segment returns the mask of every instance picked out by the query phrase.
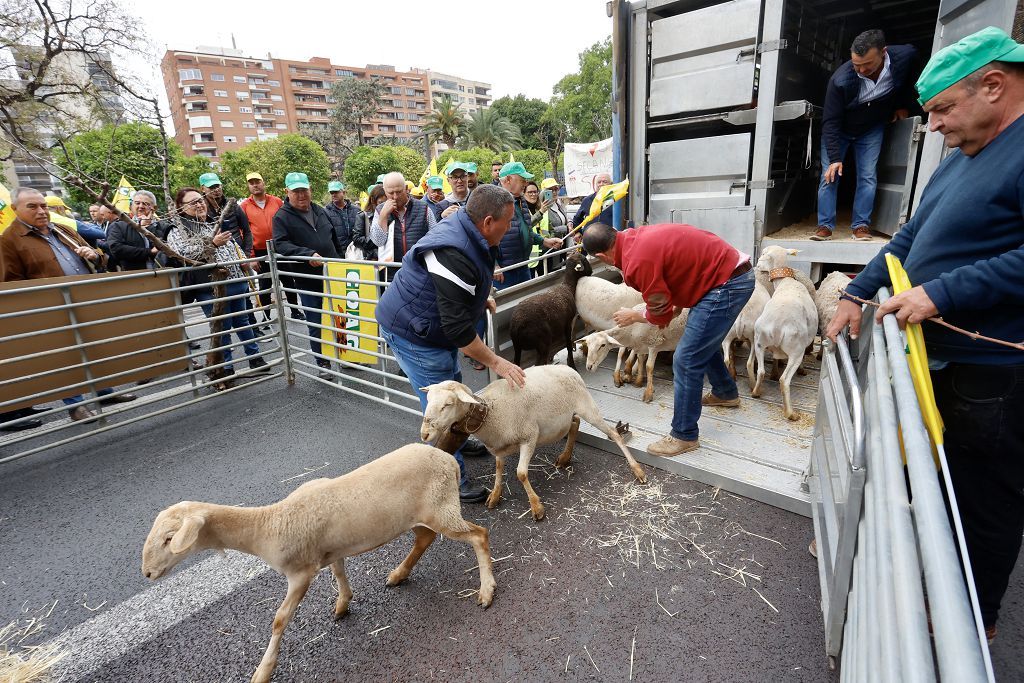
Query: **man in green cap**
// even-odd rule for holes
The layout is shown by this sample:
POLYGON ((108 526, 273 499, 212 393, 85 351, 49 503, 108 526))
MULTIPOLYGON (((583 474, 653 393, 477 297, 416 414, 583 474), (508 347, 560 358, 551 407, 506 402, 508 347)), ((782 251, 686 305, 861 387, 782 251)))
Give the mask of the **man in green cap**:
MULTIPOLYGON (((952 152, 943 160, 924 189, 918 211, 846 289, 848 293, 868 300, 890 283, 884 258, 889 252, 900 259, 914 287, 884 302, 875 317, 894 312, 901 326, 939 316, 950 324, 994 338, 1016 342, 1024 337, 1024 48, 999 29, 988 27, 934 54, 916 83, 920 102, 929 116, 929 130, 941 133, 952 152)), ((990 639, 994 637, 1000 603, 1020 549, 1024 519, 1024 351, 969 337, 933 324, 924 330, 936 401, 946 427, 944 437, 948 468, 960 511, 983 620, 990 639)), ((848 325, 853 339, 860 333, 861 305, 851 300, 842 300, 826 333, 832 339, 848 325)))
MULTIPOLYGON (((246 214, 236 201, 233 211, 224 217, 221 229, 232 234, 236 242, 242 249, 246 255, 251 256, 253 252, 253 240, 250 225, 246 214)), ((199 179, 200 184, 204 189, 203 194, 207 204, 207 221, 217 222, 228 201, 224 194, 222 182, 216 173, 209 172, 201 175, 199 179)))
POLYGON ((459 161, 454 161, 447 167, 446 172, 453 191, 444 197, 448 205, 441 213, 441 218, 446 218, 468 202, 470 191, 468 184, 469 180, 469 164, 459 161))
POLYGON ((328 190, 332 199, 324 206, 328 216, 336 231, 341 249, 340 253, 344 253, 352 241, 352 236, 360 216, 360 212, 354 204, 346 198, 345 186, 341 181, 333 180, 328 183, 328 190))
POLYGON ((440 221, 442 217, 442 213, 449 205, 446 200, 443 188, 444 182, 442 176, 431 176, 426 180, 427 192, 424 198, 430 208, 434 213, 436 221, 440 221))
POLYGON ((501 289, 525 282, 532 276, 532 272, 526 262, 535 243, 546 248, 557 249, 563 244, 560 239, 552 237, 545 238, 531 229, 530 212, 523 196, 527 181, 534 178, 534 174, 528 172, 521 162, 509 162, 502 166, 499 175, 502 186, 512 194, 514 211, 511 226, 499 245, 498 266, 503 267, 522 262, 522 266, 496 276, 497 288, 501 289))

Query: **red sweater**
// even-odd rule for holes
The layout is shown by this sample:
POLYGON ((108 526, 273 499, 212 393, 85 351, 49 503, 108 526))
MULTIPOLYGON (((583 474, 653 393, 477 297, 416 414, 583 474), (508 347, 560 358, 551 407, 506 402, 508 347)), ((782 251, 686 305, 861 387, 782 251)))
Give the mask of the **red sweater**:
POLYGON ((641 292, 647 306, 646 320, 661 327, 667 326, 673 317, 673 307, 692 308, 712 289, 725 283, 739 264, 739 252, 715 234, 688 225, 678 224, 658 224, 626 230, 617 234, 615 264, 623 273, 625 283, 641 292))

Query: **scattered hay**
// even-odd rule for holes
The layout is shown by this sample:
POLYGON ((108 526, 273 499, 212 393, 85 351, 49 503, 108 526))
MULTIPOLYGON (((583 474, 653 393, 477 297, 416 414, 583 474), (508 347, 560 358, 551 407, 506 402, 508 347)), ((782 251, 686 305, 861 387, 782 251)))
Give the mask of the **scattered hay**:
POLYGON ((0 629, 0 681, 7 683, 41 683, 52 680, 52 669, 68 654, 59 643, 51 643, 40 645, 25 645, 24 642, 43 631, 43 619, 51 614, 57 603, 56 600, 45 615, 30 618, 25 623, 15 621, 0 629))

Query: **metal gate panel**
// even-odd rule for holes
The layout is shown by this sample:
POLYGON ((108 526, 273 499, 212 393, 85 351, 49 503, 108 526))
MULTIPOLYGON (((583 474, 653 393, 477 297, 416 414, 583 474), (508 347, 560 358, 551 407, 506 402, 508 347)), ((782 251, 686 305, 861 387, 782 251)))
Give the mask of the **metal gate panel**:
POLYGON ((652 117, 688 112, 730 108, 753 102, 756 54, 761 8, 761 0, 732 0, 714 6, 651 22, 651 74, 649 108, 652 117))
POLYGON ((747 133, 650 144, 650 178, 648 223, 672 221, 672 210, 695 208, 712 208, 745 205, 751 136, 747 133))
POLYGON ((887 127, 880 156, 877 165, 877 175, 878 179, 872 227, 876 231, 892 235, 906 222, 908 217, 920 136, 917 129, 921 122, 921 117, 911 117, 891 124, 887 127))
POLYGON ((671 222, 688 224, 716 234, 735 248, 747 254, 754 254, 755 226, 755 208, 751 206, 737 206, 739 207, 676 209, 671 211, 671 222))

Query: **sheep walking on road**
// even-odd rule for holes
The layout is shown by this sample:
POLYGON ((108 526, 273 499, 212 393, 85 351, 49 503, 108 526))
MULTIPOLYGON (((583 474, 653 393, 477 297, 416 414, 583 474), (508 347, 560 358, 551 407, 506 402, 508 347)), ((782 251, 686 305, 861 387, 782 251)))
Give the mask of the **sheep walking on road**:
POLYGON ((545 291, 525 299, 517 305, 511 316, 509 331, 514 350, 514 363, 521 366, 521 355, 524 350, 534 350, 538 356, 534 365, 546 365, 552 363, 555 351, 562 345, 567 349, 567 364, 575 370, 573 347, 573 324, 576 317, 576 284, 582 278, 592 274, 592 269, 586 256, 579 252, 574 252, 566 260, 563 282, 545 291))
POLYGON ((459 467, 452 455, 424 444, 409 444, 342 476, 332 479, 323 478, 307 482, 277 503, 254 509, 187 501, 180 502, 160 512, 144 544, 142 569, 146 578, 158 579, 187 557, 204 549, 233 549, 260 557, 288 580, 288 593, 275 615, 270 643, 251 680, 255 683, 269 682, 276 664, 282 636, 317 572, 330 565, 339 593, 333 613, 336 620, 347 613, 352 594, 344 569, 344 559, 378 547, 411 530, 415 533, 415 544, 406 558, 388 575, 387 586, 394 586, 405 580, 422 555, 440 533, 473 546, 479 567, 480 585, 477 602, 486 608, 491 604, 495 588, 487 529, 462 519, 459 496, 459 467))
POLYGON ((462 433, 474 433, 495 456, 496 466, 494 486, 487 500, 487 508, 494 508, 501 499, 505 457, 519 451, 517 476, 527 493, 534 519, 544 518, 544 507, 529 481, 529 466, 537 446, 549 444, 567 437, 566 445, 556 462, 558 468, 566 467, 571 458, 581 418, 598 429, 618 445, 635 477, 646 483, 646 475, 625 444, 620 434, 605 422, 579 373, 565 366, 547 365, 525 369, 526 383, 523 388, 512 388, 504 379, 493 382, 475 396, 465 384, 449 380, 423 388, 428 397, 421 429, 421 439, 430 442, 440 439, 454 427, 462 433))

